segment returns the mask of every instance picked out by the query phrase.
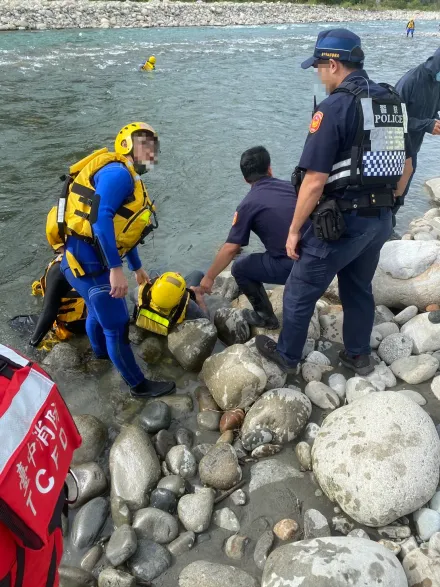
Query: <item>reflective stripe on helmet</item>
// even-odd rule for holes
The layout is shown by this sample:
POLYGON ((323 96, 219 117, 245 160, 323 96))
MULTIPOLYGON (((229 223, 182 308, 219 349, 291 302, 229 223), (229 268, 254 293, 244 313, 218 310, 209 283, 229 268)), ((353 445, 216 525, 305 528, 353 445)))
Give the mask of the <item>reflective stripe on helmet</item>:
MULTIPOLYGON (((28 375, 13 398, 8 408, 0 418, 0 436, 3 440, 0 444, 0 475, 2 474, 5 467, 28 434, 33 424, 35 418, 41 410, 49 395, 55 383, 32 368, 28 375)), ((12 361, 24 366, 28 364, 28 361, 7 347, 0 345, 0 353, 12 361)))

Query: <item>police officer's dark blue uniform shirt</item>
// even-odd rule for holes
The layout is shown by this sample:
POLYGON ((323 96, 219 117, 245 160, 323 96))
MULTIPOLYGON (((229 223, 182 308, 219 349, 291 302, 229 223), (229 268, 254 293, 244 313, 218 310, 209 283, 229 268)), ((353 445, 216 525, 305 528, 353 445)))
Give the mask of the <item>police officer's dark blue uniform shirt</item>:
MULTIPOLYGON (((319 104, 310 124, 309 131, 299 163, 299 167, 312 171, 330 174, 339 153, 349 150, 354 142, 358 127, 359 117, 354 96, 347 93, 336 93, 329 96, 319 104)), ((355 70, 346 77, 344 82, 352 81, 367 91, 370 83, 366 70, 355 70)), ((374 84, 374 97, 389 96, 388 90, 374 84)), ((350 198, 349 188, 334 192, 333 196, 339 197, 350 198)), ((405 143, 408 157, 410 153, 409 139, 406 134, 405 143)), ((365 192, 369 194, 370 188, 366 188, 365 192)), ((358 190, 355 196, 359 196, 358 190)))
POLYGON ((296 192, 290 182, 271 177, 266 177, 254 183, 247 195, 239 205, 234 216, 233 224, 226 242, 245 246, 249 245, 250 233, 254 232, 260 239, 268 252, 272 257, 287 257, 285 246, 288 232, 293 216, 296 199, 296 192))

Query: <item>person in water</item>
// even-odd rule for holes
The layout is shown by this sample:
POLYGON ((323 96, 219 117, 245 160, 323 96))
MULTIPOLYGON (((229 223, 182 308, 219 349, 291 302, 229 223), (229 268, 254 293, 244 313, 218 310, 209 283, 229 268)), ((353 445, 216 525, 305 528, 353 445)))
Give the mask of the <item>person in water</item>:
POLYGON ((154 55, 153 55, 148 58, 148 59, 141 67, 142 70, 147 71, 152 71, 156 69, 155 63, 156 65, 156 59, 154 55))
POLYGON ((407 24, 407 28, 406 26, 407 32, 407 38, 410 34, 413 39, 415 28, 415 22, 412 18, 407 24))
POLYGON ((122 127, 115 140, 114 153, 102 148, 70 167, 63 192, 57 206, 58 239, 65 243, 65 252, 60 267, 68 282, 84 299, 88 310, 86 329, 95 357, 102 359, 110 359, 130 388, 133 397, 158 397, 175 391, 175 382, 158 382, 147 380, 136 362, 128 337, 129 314, 125 298, 128 292, 128 283, 123 271, 123 258, 127 259, 129 269, 134 272, 138 286, 149 281, 149 276, 143 268, 136 246, 157 226, 155 208, 139 175, 145 173, 157 161, 158 137, 154 129, 146 123, 136 122, 122 127))

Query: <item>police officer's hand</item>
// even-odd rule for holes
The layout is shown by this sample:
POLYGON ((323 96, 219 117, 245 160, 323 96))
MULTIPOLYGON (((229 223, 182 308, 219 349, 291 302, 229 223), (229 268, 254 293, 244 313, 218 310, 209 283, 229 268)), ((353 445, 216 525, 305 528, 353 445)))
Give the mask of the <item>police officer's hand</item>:
POLYGON ((150 283, 150 279, 148 274, 141 266, 141 268, 135 271, 134 274, 135 272, 136 281, 139 286, 143 285, 145 283, 150 283))
POLYGON ((209 295, 212 293, 212 288, 215 280, 205 275, 201 281, 200 283, 200 287, 203 291, 205 293, 209 295))
POLYGON ((299 233, 295 233, 289 232, 287 241, 286 242, 286 251, 288 256, 294 260, 298 260, 299 258, 298 249, 298 245, 301 237, 299 233))
POLYGON ((440 135, 440 120, 436 120, 435 123, 434 128, 432 134, 435 135, 440 135))
POLYGON ((128 283, 123 271, 122 267, 118 267, 110 269, 110 286, 111 284, 110 296, 117 298, 123 298, 127 295, 128 291, 128 283))

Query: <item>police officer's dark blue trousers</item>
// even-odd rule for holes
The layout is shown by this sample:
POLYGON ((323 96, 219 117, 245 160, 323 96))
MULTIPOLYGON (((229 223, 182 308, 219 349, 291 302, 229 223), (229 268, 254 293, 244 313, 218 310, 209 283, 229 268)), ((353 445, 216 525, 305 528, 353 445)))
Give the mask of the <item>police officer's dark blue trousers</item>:
POLYGON ((262 253, 255 253, 248 255, 244 255, 235 260, 231 268, 231 272, 241 290, 245 293, 249 284, 262 283, 284 285, 290 274, 294 261, 287 257, 273 257, 267 252, 262 253))
POLYGON ((130 387, 134 387, 144 380, 144 375, 137 364, 128 339, 129 313, 125 299, 110 297, 109 271, 95 277, 87 276, 75 277, 69 268, 63 268, 64 275, 72 287, 79 293, 86 303, 88 312, 86 323, 86 329, 92 349, 96 356, 100 358, 109 357, 124 379, 130 387))
MULTIPOLYGON (((338 276, 340 297, 344 312, 343 337, 346 351, 351 357, 371 353, 370 338, 374 320, 375 307, 371 283, 379 260, 380 250, 392 232, 391 210, 381 208, 377 217, 363 217, 354 212, 344 214, 347 229, 342 238, 333 242, 322 242, 322 246, 311 250, 306 247, 300 252, 300 259, 294 265, 285 287, 283 302, 283 328, 279 338, 277 349, 289 365, 293 366, 299 363, 307 336, 308 328, 317 301, 324 293, 335 276, 338 276)), ((320 241, 314 240, 319 245, 320 241)))

